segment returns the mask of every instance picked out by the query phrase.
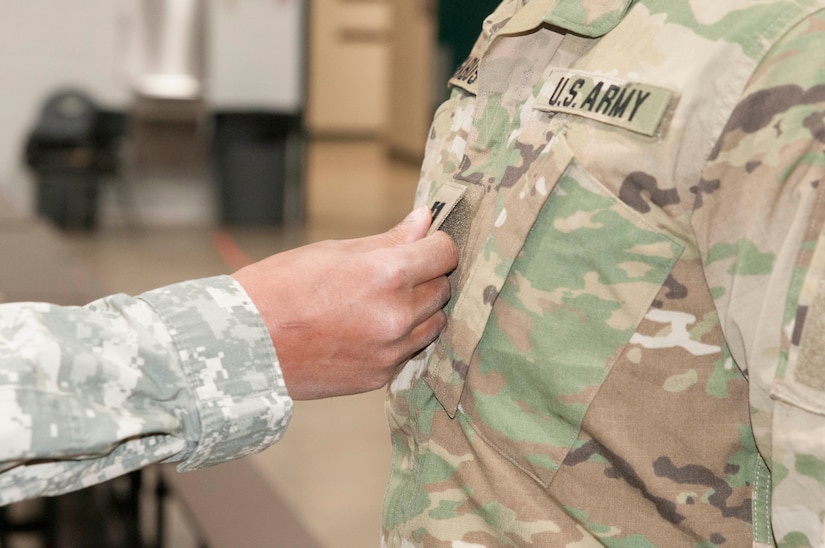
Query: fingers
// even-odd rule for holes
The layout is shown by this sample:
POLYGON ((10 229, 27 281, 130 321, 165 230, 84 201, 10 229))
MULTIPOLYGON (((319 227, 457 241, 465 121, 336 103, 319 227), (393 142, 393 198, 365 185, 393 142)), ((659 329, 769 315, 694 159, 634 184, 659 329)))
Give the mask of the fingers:
POLYGON ((382 235, 389 242, 387 246, 406 244, 419 240, 425 236, 432 220, 430 210, 425 206, 421 206, 409 213, 405 219, 387 232, 382 235))
POLYGON ((333 242, 337 245, 345 245, 349 249, 365 252, 382 248, 389 248, 414 242, 423 238, 426 234, 432 219, 430 211, 426 206, 422 206, 409 213, 407 217, 387 232, 366 237, 343 241, 333 242))
POLYGON ((418 285, 413 289, 411 309, 413 311, 412 318, 412 324, 415 325, 422 323, 428 318, 438 313, 446 304, 449 300, 451 295, 451 287, 448 278, 443 275, 418 285))
POLYGON ((387 251, 398 268, 402 268, 406 274, 408 282, 413 286, 417 285, 447 274, 456 268, 458 261, 458 251, 453 241, 446 233, 438 232, 431 236, 406 245, 396 247, 387 251))
POLYGON ((415 317, 411 323, 412 327, 406 337, 399 339, 402 355, 406 358, 422 349, 436 339, 447 324, 447 318, 443 308, 451 296, 450 284, 447 278, 443 276, 417 286, 413 292, 413 303, 411 308, 415 317))
POLYGON ((405 347, 402 351, 403 355, 402 362, 426 347, 431 343, 436 340, 447 324, 447 317, 443 310, 439 309, 437 312, 415 327, 406 341, 405 347))

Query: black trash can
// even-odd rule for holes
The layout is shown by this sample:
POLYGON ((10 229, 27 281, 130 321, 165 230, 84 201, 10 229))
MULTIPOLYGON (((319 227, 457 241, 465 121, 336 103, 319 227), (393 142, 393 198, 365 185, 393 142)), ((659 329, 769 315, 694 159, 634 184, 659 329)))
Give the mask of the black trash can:
POLYGON ((88 95, 76 90, 62 90, 50 96, 44 104, 39 118, 27 140, 25 151, 25 162, 37 175, 37 214, 50 219, 61 228, 93 228, 96 222, 100 178, 103 174, 114 173, 117 168, 117 142, 125 131, 126 118, 123 114, 100 110, 88 95))
POLYGON ((288 158, 288 138, 294 130, 295 120, 293 116, 269 112, 245 112, 216 113, 213 118, 212 153, 222 222, 231 225, 278 225, 283 223, 286 204, 285 192, 288 158))

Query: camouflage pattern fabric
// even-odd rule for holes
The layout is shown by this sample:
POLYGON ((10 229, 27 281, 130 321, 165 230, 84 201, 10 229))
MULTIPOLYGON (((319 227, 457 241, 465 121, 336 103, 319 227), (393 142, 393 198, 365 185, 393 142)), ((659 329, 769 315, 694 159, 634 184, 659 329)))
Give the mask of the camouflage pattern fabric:
POLYGON ((398 372, 387 393, 387 412, 392 431, 393 467, 384 505, 384 546, 616 546, 822 546, 825 509, 825 240, 823 236, 825 153, 825 4, 822 0, 753 1, 749 0, 505 0, 486 21, 472 54, 451 79, 452 97, 437 110, 427 145, 417 201, 432 206, 436 225, 454 236, 461 251, 447 329, 437 341, 398 372))
POLYGON ((82 307, 64 307, 35 303, 15 303, 0 305, 0 505, 35 496, 59 494, 101 482, 152 463, 180 461, 179 470, 192 470, 260 451, 278 440, 289 422, 292 407, 267 330, 248 296, 232 277, 222 276, 168 286, 136 297, 114 295, 82 307))

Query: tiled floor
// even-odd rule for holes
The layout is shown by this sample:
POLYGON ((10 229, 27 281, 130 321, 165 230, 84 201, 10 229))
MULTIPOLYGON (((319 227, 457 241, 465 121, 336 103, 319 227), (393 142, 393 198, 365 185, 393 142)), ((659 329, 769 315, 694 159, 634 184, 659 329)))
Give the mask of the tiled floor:
MULTIPOLYGON (((228 234, 244 255, 256 259, 300 244, 327 238, 350 238, 383 231, 402 218, 411 207, 419 167, 389 160, 379 144, 359 142, 311 142, 307 151, 307 221, 304 227, 228 228, 223 232, 212 227, 150 228, 106 228, 90 234, 74 234, 69 237, 76 253, 85 260, 106 291, 134 293, 180 280, 231 272, 233 268, 216 248, 216 239, 228 234)), ((379 392, 324 401, 297 402, 293 421, 284 439, 263 453, 250 458, 257 468, 325 547, 358 548, 378 546, 380 530, 380 506, 389 469, 389 439, 383 411, 383 392, 379 392)))

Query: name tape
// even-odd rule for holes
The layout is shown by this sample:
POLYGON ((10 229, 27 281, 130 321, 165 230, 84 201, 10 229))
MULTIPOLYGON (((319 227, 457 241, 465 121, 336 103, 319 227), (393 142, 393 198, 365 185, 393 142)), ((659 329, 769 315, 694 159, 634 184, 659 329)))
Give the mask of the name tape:
POLYGON ((473 95, 477 95, 477 83, 480 60, 478 57, 471 55, 458 67, 449 81, 449 85, 459 87, 473 95))

